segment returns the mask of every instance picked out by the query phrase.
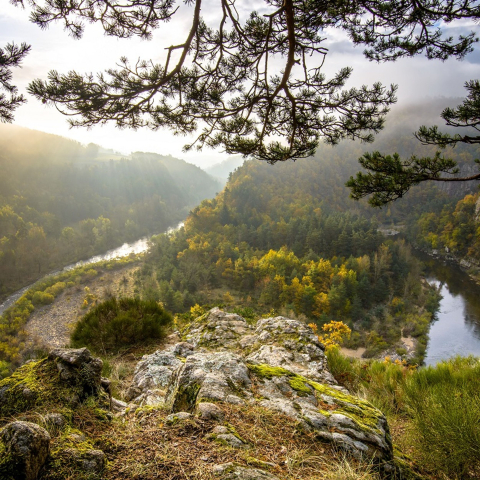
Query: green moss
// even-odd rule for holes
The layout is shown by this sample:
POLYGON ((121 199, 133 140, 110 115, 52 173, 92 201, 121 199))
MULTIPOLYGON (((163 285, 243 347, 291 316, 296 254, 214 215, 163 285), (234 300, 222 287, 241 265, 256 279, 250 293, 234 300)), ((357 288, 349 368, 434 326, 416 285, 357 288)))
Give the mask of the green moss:
MULTIPOLYGON (((311 387, 321 399, 323 395, 334 399, 336 407, 334 413, 342 415, 351 419, 360 429, 368 432, 381 433, 378 427, 378 420, 384 415, 377 409, 366 401, 340 391, 326 385, 315 382, 281 367, 274 367, 264 364, 259 365, 247 364, 249 370, 260 378, 265 378, 270 379, 276 376, 281 376, 288 377, 289 385, 300 395, 308 395, 312 393, 311 387)), ((333 412, 323 409, 318 411, 327 417, 331 416, 333 412)))
POLYGON ((54 371, 45 359, 28 363, 18 369, 10 376, 0 381, 0 392, 1 397, 0 408, 0 416, 6 416, 15 413, 25 411, 48 400, 52 395, 51 389, 51 375, 58 376, 58 372, 54 371))
POLYGON ((296 377, 291 377, 289 380, 289 384, 292 389, 296 391, 299 396, 307 396, 312 394, 312 390, 310 389, 302 378, 298 376, 294 376, 296 377))
POLYGON ((184 411, 193 411, 196 404, 198 393, 200 389, 200 385, 195 383, 191 384, 185 385, 180 385, 175 395, 175 398, 171 409, 175 412, 184 411))
MULTIPOLYGON (((27 411, 33 408, 43 410, 57 411, 80 400, 84 394, 84 385, 68 385, 60 379, 59 372, 55 362, 46 358, 35 362, 29 362, 18 369, 10 376, 0 381, 0 417, 3 417, 27 411)), ((108 396, 101 393, 92 400, 95 407, 108 406, 108 396)))
POLYGON ((134 413, 136 417, 141 417, 142 415, 158 411, 163 410, 163 406, 155 405, 144 405, 144 406, 136 408, 134 413))
POLYGON ((10 455, 6 453, 5 446, 0 441, 0 478, 3 480, 16 480, 15 473, 15 463, 10 455))
POLYGON ((290 387, 294 390, 301 396, 312 395, 312 390, 307 386, 308 380, 283 368, 279 367, 274 367, 265 364, 257 365, 250 364, 246 366, 248 366, 249 370, 258 376, 265 378, 270 379, 277 376, 284 376, 289 377, 289 383, 290 387))
POLYGON ((279 367, 273 367, 269 365, 265 364, 256 365, 252 364, 247 364, 248 369, 253 373, 259 377, 270 379, 277 376, 291 376, 296 375, 291 372, 283 368, 279 367))
POLYGON ((225 425, 229 432, 232 434, 242 442, 245 444, 249 443, 247 442, 239 435, 234 426, 228 423, 225 425))
POLYGON ((267 468, 267 469, 273 466, 275 466, 268 462, 255 458, 256 457, 245 456, 244 458, 245 460, 248 465, 264 469, 267 468))
POLYGON ((74 449, 81 453, 83 453, 95 449, 91 441, 92 440, 87 439, 84 433, 78 429, 67 426, 61 436, 56 439, 53 447, 50 454, 54 457, 59 453, 64 450, 69 448, 74 449), (79 438, 83 438, 83 440, 79 440, 79 438))

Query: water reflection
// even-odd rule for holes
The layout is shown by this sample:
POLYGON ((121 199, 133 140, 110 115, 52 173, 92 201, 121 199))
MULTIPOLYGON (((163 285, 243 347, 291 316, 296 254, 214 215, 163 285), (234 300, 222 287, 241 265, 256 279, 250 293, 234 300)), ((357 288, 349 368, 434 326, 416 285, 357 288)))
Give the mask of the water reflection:
MULTIPOLYGON (((86 260, 81 261, 65 266, 61 270, 57 270, 48 274, 44 278, 88 264, 95 263, 102 261, 125 257, 131 254, 138 254, 147 251, 149 247, 149 237, 144 237, 136 241, 130 243, 126 243, 121 246, 98 255, 96 255, 86 260)), ((35 284, 32 284, 21 289, 8 297, 0 306, 0 316, 8 308, 12 305, 30 288, 35 284)), ((178 225, 168 228, 165 233, 171 233, 183 227, 184 222, 180 222, 178 225)))
POLYGON ((426 365, 432 365, 441 360, 457 355, 467 356, 472 355, 480 356, 480 286, 470 279, 466 273, 453 264, 434 259, 418 252, 414 252, 426 265, 426 276, 429 283, 433 283, 441 288, 442 299, 436 321, 432 324, 429 334, 429 340, 425 360, 426 365))

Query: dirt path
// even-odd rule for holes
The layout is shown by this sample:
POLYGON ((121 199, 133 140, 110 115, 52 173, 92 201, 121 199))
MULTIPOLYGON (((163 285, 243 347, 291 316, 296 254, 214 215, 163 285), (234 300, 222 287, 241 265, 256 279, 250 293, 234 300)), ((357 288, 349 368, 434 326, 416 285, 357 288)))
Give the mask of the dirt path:
POLYGON ((130 265, 123 269, 114 271, 103 272, 86 284, 68 288, 57 297, 53 304, 38 308, 33 312, 25 328, 33 341, 47 348, 68 346, 71 332, 79 318, 86 314, 90 308, 83 308, 84 300, 86 295, 85 286, 90 289, 90 293, 94 295, 97 301, 101 301, 111 295, 120 296, 133 296, 134 284, 133 276, 139 265, 130 265))
POLYGON ((360 347, 356 349, 350 349, 342 347, 340 350, 342 354, 348 357, 359 359, 361 359, 363 354, 366 350, 366 348, 362 347, 360 347))

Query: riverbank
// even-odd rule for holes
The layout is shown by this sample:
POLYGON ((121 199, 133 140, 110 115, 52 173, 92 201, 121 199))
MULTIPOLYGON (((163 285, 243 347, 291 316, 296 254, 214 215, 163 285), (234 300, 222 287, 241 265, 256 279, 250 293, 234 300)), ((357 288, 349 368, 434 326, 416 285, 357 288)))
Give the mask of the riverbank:
POLYGON ((76 285, 65 289, 55 300, 52 304, 43 306, 34 310, 25 326, 28 337, 28 343, 38 348, 47 349, 68 346, 72 329, 80 318, 87 313, 92 306, 112 296, 125 297, 134 295, 134 274, 139 269, 138 265, 130 265, 119 270, 103 272, 101 276, 96 277, 84 285, 76 285), (87 297, 88 306, 84 306, 87 297))
POLYGON ((448 251, 444 251, 440 249, 432 249, 422 248, 415 244, 412 244, 413 249, 436 260, 451 263, 460 269, 470 277, 475 282, 480 285, 480 262, 470 257, 459 257, 448 251))

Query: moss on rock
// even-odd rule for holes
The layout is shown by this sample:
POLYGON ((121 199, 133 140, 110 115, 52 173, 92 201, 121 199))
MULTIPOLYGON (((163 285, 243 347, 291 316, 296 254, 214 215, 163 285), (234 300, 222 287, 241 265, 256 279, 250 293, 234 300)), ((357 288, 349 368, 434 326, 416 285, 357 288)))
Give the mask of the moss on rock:
POLYGON ((264 364, 259 365, 247 364, 249 370, 260 378, 272 379, 274 377, 287 377, 290 387, 297 392, 299 396, 311 395, 315 393, 318 399, 322 401, 326 399, 335 401, 331 411, 321 407, 318 412, 329 418, 333 413, 342 415, 350 419, 358 426, 360 430, 377 434, 381 433, 378 428, 379 420, 383 417, 383 413, 368 402, 357 397, 350 395, 324 384, 313 381, 301 376, 281 367, 274 367, 264 364))

